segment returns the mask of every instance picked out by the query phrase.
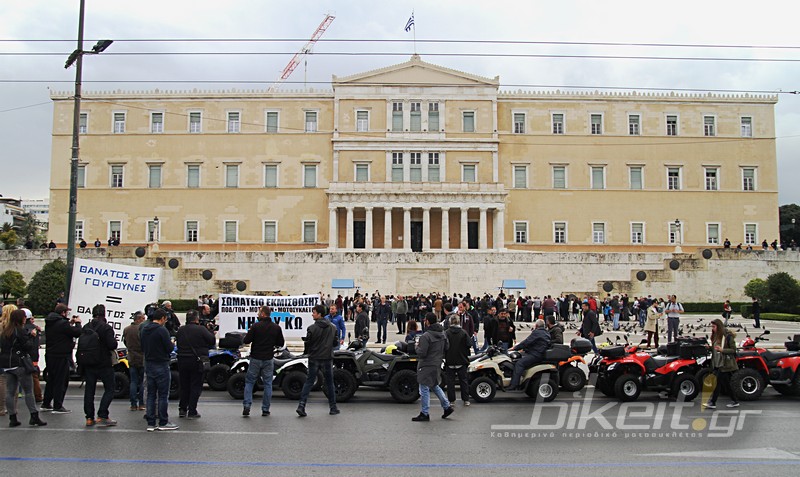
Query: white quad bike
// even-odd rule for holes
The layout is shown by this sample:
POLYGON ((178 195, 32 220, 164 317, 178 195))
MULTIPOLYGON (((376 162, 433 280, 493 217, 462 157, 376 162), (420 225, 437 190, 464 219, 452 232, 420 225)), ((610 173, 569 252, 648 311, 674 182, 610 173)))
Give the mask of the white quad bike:
MULTIPOLYGON (((490 402, 495 398, 497 390, 508 391, 512 379, 515 362, 521 358, 521 354, 515 351, 507 352, 496 346, 491 346, 484 356, 470 363, 468 370, 468 375, 470 382, 470 393, 477 402, 482 403, 490 402)), ((537 401, 549 402, 555 399, 559 390, 559 377, 558 366, 550 363, 540 363, 524 371, 520 380, 521 387, 527 395, 537 401)))

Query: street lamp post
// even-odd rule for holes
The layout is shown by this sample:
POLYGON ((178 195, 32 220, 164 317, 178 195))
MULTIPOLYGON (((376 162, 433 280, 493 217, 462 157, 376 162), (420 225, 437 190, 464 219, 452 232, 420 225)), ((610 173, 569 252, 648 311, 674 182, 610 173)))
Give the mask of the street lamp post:
POLYGON ((93 46, 91 51, 83 51, 83 44, 85 0, 80 0, 77 49, 72 52, 66 61, 65 68, 69 68, 72 64, 76 65, 72 139, 72 150, 70 170, 69 212, 68 221, 67 254, 67 272, 65 292, 65 300, 69 300, 75 255, 77 202, 77 182, 79 159, 79 139, 82 67, 82 59, 85 54, 98 54, 102 52, 112 44, 113 40, 100 40, 93 46))
POLYGON ((159 224, 160 224, 159 220, 157 216, 155 216, 153 220, 154 225, 153 236, 153 241, 157 244, 159 240, 160 230, 159 224))
POLYGON ((676 242, 675 253, 682 253, 681 245, 682 241, 682 237, 681 224, 680 220, 676 218, 674 222, 675 227, 676 231, 676 239, 675 237, 676 242))
MULTIPOLYGON (((790 240, 790 245, 792 241, 795 241, 796 233, 796 229, 795 225, 796 223, 796 219, 794 218, 791 219, 792 229, 792 240, 790 240)), ((796 247, 792 247, 793 251, 796 247)))

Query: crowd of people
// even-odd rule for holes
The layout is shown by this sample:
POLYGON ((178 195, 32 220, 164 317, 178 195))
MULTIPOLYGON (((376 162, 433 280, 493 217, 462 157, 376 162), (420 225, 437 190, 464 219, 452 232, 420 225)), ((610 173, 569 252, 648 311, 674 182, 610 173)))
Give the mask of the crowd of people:
MULTIPOLYGON (((659 322, 666 316, 668 342, 674 340, 680 332, 680 315, 685 311, 674 295, 662 300, 648 296, 629 299, 627 295, 609 295, 603 299, 593 295, 527 296, 501 293, 474 297, 470 294, 382 295, 377 291, 369 296, 358 292, 351 297, 320 295, 321 303, 312 309, 313 324, 308 327, 304 343, 309 371, 296 411, 300 417, 307 417, 307 398, 319 370, 328 389, 329 414, 337 415, 332 366, 333 351, 345 344, 347 320, 355 322, 355 338, 364 346, 371 340, 371 323, 377 324, 374 342, 386 344, 389 324, 396 325, 400 341, 415 344, 418 361, 418 380, 422 407, 415 421, 430 420, 430 393, 436 394, 442 406, 444 419, 454 412, 452 404, 456 399, 456 382, 460 385, 463 404, 469 406, 467 371, 470 355, 494 347, 525 352, 516 363, 510 389, 515 388, 524 369, 541 359, 551 343, 565 343, 566 323, 597 350, 596 338, 608 327, 619 331, 621 321, 635 321, 647 336, 647 346, 659 343, 659 322), (444 362, 445 392, 439 385, 439 370, 444 362), (525 329, 531 332, 518 341, 517 334, 525 329)), ((63 405, 77 340, 76 361, 84 380, 84 414, 86 427, 118 425, 109 413, 114 387, 114 361, 119 343, 106 320, 106 307, 97 304, 92 310, 92 318, 85 326, 61 299, 45 320, 46 348, 48 379, 43 394, 39 382, 39 329, 23 302, 3 307, 0 332, 0 414, 8 413, 11 427, 21 425, 17 417, 17 389, 22 389, 32 425, 44 427, 37 408, 57 414, 69 414, 63 405), (98 407, 94 407, 97 381, 104 386, 98 407)), ((151 305, 142 312, 136 312, 120 338, 127 348, 130 380, 130 411, 144 411, 148 431, 167 431, 179 428, 169 420, 170 353, 177 347, 177 366, 180 383, 178 418, 199 419, 198 402, 202 392, 204 374, 209 368, 209 352, 216 344, 213 327, 216 304, 211 296, 200 296, 197 309, 188 311, 182 324, 169 301, 151 305)), ((251 346, 241 415, 250 417, 255 383, 260 377, 265 388, 261 404, 262 416, 270 416, 275 349, 285 345, 282 328, 271 320, 271 307, 264 306, 259 309, 257 323, 250 327, 242 342, 251 346)), ((723 304, 723 316, 730 317, 730 302, 723 304)))

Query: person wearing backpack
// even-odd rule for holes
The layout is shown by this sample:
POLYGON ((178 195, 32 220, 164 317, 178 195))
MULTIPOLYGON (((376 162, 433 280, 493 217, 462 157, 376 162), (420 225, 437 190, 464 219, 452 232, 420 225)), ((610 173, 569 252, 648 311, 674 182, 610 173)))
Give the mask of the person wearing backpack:
POLYGON ((109 417, 109 408, 114 396, 115 378, 111 358, 111 353, 116 351, 118 344, 113 330, 106 320, 106 310, 104 305, 99 304, 92 308, 92 320, 83 327, 81 335, 78 339, 77 363, 82 369, 85 381, 84 400, 84 409, 86 420, 85 427, 91 427, 97 425, 107 427, 116 426, 117 422, 109 417), (104 390, 97 413, 97 419, 95 419, 95 406, 94 401, 98 378, 102 382, 104 390))

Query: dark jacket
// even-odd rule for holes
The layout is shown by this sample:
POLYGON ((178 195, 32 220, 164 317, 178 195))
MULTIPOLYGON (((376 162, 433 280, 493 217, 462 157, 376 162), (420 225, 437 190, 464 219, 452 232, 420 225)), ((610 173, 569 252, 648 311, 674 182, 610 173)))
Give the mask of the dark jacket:
POLYGON ((511 343, 516 340, 515 329, 513 322, 509 319, 501 320, 498 317, 497 322, 494 334, 493 340, 493 344, 498 344, 502 341, 506 342, 511 343), (508 327, 508 340, 504 340, 501 334, 501 327, 503 321, 507 322, 506 326, 508 327))
POLYGON ((463 315, 459 315, 460 319, 461 328, 466 332, 468 336, 472 337, 475 332, 475 322, 472 314, 467 310, 463 315))
POLYGON ((445 364, 448 366, 461 366, 469 364, 469 351, 471 347, 471 339, 461 327, 457 326, 450 326, 445 333, 449 344, 445 357, 445 364))
POLYGON ((163 308, 163 310, 167 315, 167 320, 164 325, 170 336, 175 336, 177 332, 181 325, 180 321, 174 311, 169 309, 163 308))
POLYGON ((484 340, 491 344, 495 344, 494 339, 497 329, 497 317, 492 315, 487 315, 484 319, 484 340))
POLYGON ((368 317, 367 313, 362 311, 362 312, 357 314, 355 321, 355 325, 354 329, 355 333, 355 338, 359 338, 362 336, 369 336, 369 325, 370 321, 368 317))
POLYGON ((442 362, 449 345, 440 324, 436 323, 429 326, 419 339, 416 349, 418 357, 417 380, 419 384, 433 387, 438 385, 442 362))
POLYGON ((94 318, 86 326, 91 328, 98 334, 99 340, 99 354, 101 358, 100 362, 92 367, 99 368, 111 367, 111 351, 115 351, 118 345, 113 328, 104 320, 94 318))
POLYGON ((71 358, 73 353, 74 345, 74 339, 80 336, 81 332, 81 324, 70 325, 68 319, 59 314, 52 312, 45 318, 46 357, 51 359, 56 358, 71 358))
POLYGON ((260 360, 269 360, 274 358, 274 352, 275 348, 284 346, 284 339, 281 327, 268 318, 260 320, 249 328, 243 342, 245 344, 253 343, 251 345, 250 357, 260 360))
POLYGON ((599 327, 599 323, 596 312, 591 310, 587 310, 584 314, 582 324, 580 329, 580 333, 583 338, 589 339, 589 334, 595 332, 599 327))
POLYGON ((180 327, 176 335, 177 355, 179 359, 195 359, 200 358, 204 360, 209 357, 209 349, 215 347, 216 341, 212 333, 205 327, 197 323, 188 322, 185 326, 180 327))
POLYGON ((308 327, 305 341, 304 354, 308 355, 308 360, 329 360, 333 358, 333 352, 334 348, 339 342, 335 326, 325 319, 314 320, 314 323, 308 327))
POLYGON ((375 307, 373 313, 377 320, 386 320, 390 319, 392 315, 392 310, 391 305, 388 301, 385 303, 378 303, 375 307))
POLYGON ((144 367, 144 356, 142 350, 140 338, 140 329, 144 322, 137 325, 135 323, 128 326, 123 330, 122 339, 127 348, 129 365, 133 367, 144 367))
POLYGON ((563 337, 564 329, 563 325, 557 323, 552 327, 548 330, 551 340, 551 344, 563 344, 563 337))
POLYGON ((33 347, 33 341, 24 327, 20 329, 16 329, 10 337, 0 336, 0 368, 14 368, 21 365, 19 358, 17 354, 18 351, 24 354, 29 354, 33 347))
POLYGON ((543 360, 546 351, 549 347, 550 343, 550 335, 545 329, 535 329, 527 338, 512 348, 515 350, 524 350, 527 356, 531 356, 538 360, 543 360))
POLYGON ((35 336, 30 335, 31 331, 39 328, 33 323, 25 323, 24 328, 29 335, 32 342, 30 352, 30 357, 34 363, 38 362, 40 358, 39 350, 40 344, 40 336, 38 332, 35 336))
POLYGON ((164 327, 151 320, 146 320, 140 327, 140 339, 145 361, 154 364, 168 364, 170 360, 170 355, 173 349, 169 333, 164 327))

